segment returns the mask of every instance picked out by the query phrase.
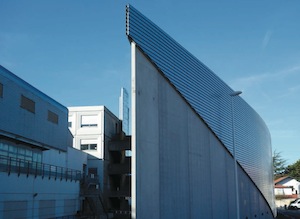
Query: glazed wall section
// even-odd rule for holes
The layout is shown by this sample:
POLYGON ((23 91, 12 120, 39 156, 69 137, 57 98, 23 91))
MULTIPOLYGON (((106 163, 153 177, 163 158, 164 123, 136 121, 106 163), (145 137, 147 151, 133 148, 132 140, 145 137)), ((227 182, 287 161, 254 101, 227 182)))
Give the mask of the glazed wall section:
MULTIPOLYGON (((214 134, 174 88, 132 43, 132 70, 132 115, 133 119, 132 130, 132 218, 193 218, 232 219, 237 218, 236 209, 234 170, 234 160, 229 152, 214 134)), ((263 196, 240 166, 238 170, 240 195, 241 218, 261 218, 273 218, 271 211, 263 196)))
POLYGON ((200 116, 216 135, 219 139, 232 154, 233 150, 232 116, 234 113, 234 119, 236 146, 236 155, 238 161, 263 194, 270 206, 275 211, 273 185, 272 156, 271 141, 269 131, 261 117, 240 97, 234 97, 233 102, 234 112, 232 111, 231 106, 232 97, 229 95, 234 91, 207 67, 161 29, 133 7, 129 5, 126 10, 126 33, 130 41, 136 42, 136 44, 153 64, 181 94, 187 102, 200 116))

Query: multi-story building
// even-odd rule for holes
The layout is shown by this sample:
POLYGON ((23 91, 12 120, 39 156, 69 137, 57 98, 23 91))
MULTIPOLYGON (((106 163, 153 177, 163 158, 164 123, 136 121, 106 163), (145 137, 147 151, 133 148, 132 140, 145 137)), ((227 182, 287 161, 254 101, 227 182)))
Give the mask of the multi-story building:
POLYGON ((69 127, 74 137, 73 142, 73 147, 83 151, 92 156, 88 156, 88 175, 98 180, 100 188, 99 194, 103 200, 104 210, 111 213, 125 214, 125 216, 129 216, 130 181, 130 157, 127 152, 130 150, 130 137, 126 136, 122 129, 122 122, 111 112, 104 106, 81 106, 77 107, 68 107, 69 111, 69 127))
POLYGON ((79 196, 80 194, 80 182, 83 169, 87 164, 87 154, 73 148, 72 145, 72 136, 68 128, 68 112, 67 108, 51 98, 1 66, 0 67, 0 183, 0 218, 60 218, 65 216, 74 217, 81 208, 79 196))

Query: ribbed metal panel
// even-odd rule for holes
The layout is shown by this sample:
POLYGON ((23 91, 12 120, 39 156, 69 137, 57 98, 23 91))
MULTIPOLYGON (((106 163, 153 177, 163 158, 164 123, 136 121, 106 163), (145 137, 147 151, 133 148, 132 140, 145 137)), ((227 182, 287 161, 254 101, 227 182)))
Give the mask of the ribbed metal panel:
POLYGON ((206 123, 231 153, 233 149, 232 132, 232 121, 231 98, 233 98, 235 133, 236 152, 238 161, 255 183, 265 197, 272 209, 274 209, 273 194, 272 186, 273 182, 271 141, 269 132, 264 122, 258 114, 240 97, 231 97, 232 89, 205 65, 190 53, 167 34, 132 6, 128 5, 126 8, 126 33, 130 41, 134 41, 139 48, 145 53, 156 66, 173 85, 206 123))

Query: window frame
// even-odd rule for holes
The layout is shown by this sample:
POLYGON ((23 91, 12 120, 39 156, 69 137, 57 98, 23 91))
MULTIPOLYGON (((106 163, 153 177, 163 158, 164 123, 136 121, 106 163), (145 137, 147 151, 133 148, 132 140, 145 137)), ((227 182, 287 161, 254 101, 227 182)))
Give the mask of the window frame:
POLYGON ((35 107, 36 109, 35 105, 36 105, 34 100, 31 99, 27 97, 22 94, 21 96, 20 107, 34 114, 35 114, 35 107))
POLYGON ((59 115, 50 110, 48 110, 48 114, 47 119, 48 121, 54 123, 54 124, 58 124, 59 122, 59 115))

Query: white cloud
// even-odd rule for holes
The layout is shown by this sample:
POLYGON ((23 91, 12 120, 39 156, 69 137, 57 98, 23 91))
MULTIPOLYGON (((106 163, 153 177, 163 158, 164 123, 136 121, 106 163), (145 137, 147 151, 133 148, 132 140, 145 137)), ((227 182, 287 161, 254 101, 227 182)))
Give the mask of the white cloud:
POLYGON ((268 30, 265 34, 264 39, 263 37, 262 48, 263 50, 267 47, 270 41, 273 34, 273 31, 268 30))
MULTIPOLYGON (((240 87, 244 89, 251 87, 267 82, 267 83, 271 83, 277 80, 281 81, 283 79, 294 74, 300 73, 300 66, 294 66, 277 72, 271 73, 264 73, 262 74, 245 77, 240 78, 236 79, 233 83, 234 86, 232 87, 240 87)), ((296 89, 299 89, 299 86, 297 86, 293 88, 290 88, 291 90, 292 91, 296 89)))

